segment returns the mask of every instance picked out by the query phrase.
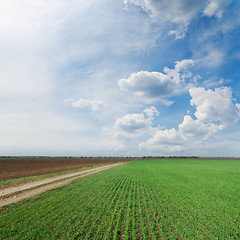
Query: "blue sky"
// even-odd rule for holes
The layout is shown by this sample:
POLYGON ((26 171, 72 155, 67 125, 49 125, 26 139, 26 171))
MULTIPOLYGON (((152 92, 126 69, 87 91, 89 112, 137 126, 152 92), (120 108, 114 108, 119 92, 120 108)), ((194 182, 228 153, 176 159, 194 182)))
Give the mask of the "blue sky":
POLYGON ((35 1, 25 0, 21 1, 9 0, 2 4, 0 11, 0 112, 0 155, 60 155, 83 156, 122 156, 167 155, 227 156, 232 157, 240 156, 240 88, 239 84, 240 68, 240 5, 238 1, 228 0, 173 0, 169 1, 159 0, 97 0, 81 1, 73 0, 35 1))

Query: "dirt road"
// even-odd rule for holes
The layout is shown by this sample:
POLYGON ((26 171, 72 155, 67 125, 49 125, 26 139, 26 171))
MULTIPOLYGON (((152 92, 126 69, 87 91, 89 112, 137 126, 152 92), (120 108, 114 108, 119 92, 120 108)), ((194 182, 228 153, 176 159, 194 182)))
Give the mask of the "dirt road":
POLYGON ((17 186, 18 187, 13 187, 2 189, 0 189, 0 207, 13 203, 15 203, 21 200, 33 197, 48 190, 62 186, 68 184, 74 180, 80 178, 105 170, 106 170, 120 165, 124 163, 115 163, 117 164, 113 164, 82 171, 72 173, 68 174, 64 174, 59 176, 43 179, 44 180, 35 181, 17 186))
POLYGON ((45 174, 54 173, 76 169, 80 169, 86 167, 93 167, 99 165, 106 165, 114 163, 120 163, 127 162, 135 160, 134 158, 92 158, 81 158, 59 157, 29 157, 23 158, 25 157, 15 158, 0 158, 0 181, 8 180, 9 179, 13 179, 30 176, 44 175, 45 174))

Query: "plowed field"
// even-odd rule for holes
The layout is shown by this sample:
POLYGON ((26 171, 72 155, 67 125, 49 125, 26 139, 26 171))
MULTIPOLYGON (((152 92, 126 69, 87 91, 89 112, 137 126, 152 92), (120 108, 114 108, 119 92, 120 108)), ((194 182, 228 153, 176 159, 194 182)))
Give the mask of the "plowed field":
POLYGON ((17 178, 31 176, 46 174, 53 173, 75 169, 94 166, 102 164, 108 164, 120 162, 126 162, 134 159, 128 158, 12 158, 10 159, 0 159, 0 181, 17 178))

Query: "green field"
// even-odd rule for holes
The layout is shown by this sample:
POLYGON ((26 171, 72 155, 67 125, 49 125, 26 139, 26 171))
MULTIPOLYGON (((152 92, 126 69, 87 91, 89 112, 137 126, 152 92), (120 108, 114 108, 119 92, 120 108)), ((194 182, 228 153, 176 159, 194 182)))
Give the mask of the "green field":
POLYGON ((233 160, 139 160, 130 162, 115 168, 77 180, 69 185, 44 193, 36 198, 22 201, 0 209, 0 239, 114 239, 240 239, 240 161, 233 160))

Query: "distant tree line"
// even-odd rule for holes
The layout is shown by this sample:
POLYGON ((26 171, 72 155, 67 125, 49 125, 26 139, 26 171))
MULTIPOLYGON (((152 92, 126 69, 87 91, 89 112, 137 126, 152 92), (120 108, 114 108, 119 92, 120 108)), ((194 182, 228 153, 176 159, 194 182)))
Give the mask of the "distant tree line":
POLYGON ((17 158, 85 158, 83 159, 88 158, 116 158, 139 158, 137 157, 133 157, 129 156, 125 157, 117 156, 118 157, 112 156, 0 156, 0 159, 4 159, 17 158))
POLYGON ((112 156, 77 156, 0 156, 0 159, 20 158, 34 158, 38 159, 39 158, 85 158, 105 158, 121 158, 138 159, 144 159, 148 158, 155 159, 160 159, 164 158, 168 159, 177 158, 175 159, 182 158, 180 159, 184 158, 199 159, 199 157, 197 156, 144 156, 140 157, 126 156, 116 156, 118 157, 112 156))
POLYGON ((156 159, 163 158, 169 159, 172 158, 170 159, 175 158, 177 159, 180 158, 182 159, 183 158, 187 158, 188 159, 189 158, 194 159, 192 158, 196 159, 200 159, 199 158, 198 156, 144 156, 140 158, 149 158, 153 159, 152 158, 156 159))

